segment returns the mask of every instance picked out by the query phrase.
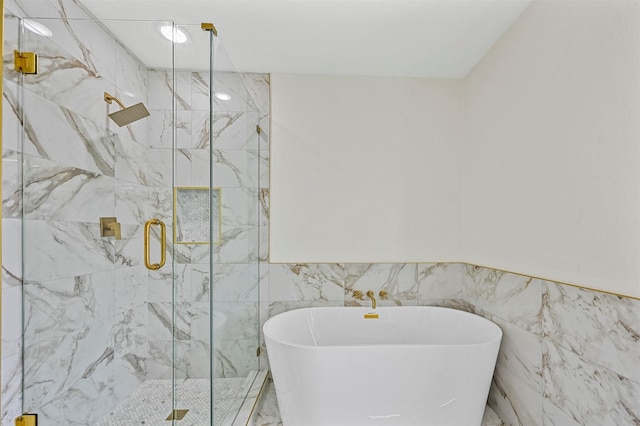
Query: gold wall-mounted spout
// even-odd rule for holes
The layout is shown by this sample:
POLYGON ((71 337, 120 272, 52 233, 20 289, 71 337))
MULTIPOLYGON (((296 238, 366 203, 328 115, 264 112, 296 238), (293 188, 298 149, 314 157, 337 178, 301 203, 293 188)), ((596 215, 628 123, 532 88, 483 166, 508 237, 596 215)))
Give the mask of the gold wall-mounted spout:
POLYGON ((372 290, 368 290, 366 294, 371 300, 372 304, 372 309, 376 310, 377 304, 374 293, 372 290))
POLYGON ((100 228, 102 237, 115 237, 116 241, 121 239, 121 225, 117 221, 117 217, 100 217, 100 228))

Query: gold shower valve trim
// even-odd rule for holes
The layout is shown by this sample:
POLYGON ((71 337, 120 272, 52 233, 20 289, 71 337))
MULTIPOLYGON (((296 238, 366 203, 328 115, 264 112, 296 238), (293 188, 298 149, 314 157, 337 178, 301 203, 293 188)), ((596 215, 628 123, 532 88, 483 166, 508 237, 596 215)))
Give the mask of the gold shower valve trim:
POLYGON ((117 221, 117 217, 100 217, 100 223, 101 237, 115 237, 116 241, 121 239, 121 225, 117 221))

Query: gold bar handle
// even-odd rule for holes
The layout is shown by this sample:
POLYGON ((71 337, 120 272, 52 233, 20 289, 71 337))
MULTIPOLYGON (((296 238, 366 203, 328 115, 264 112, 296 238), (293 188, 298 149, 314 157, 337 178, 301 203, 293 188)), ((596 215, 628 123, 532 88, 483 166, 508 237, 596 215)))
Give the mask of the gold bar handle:
POLYGON ((166 227, 164 223, 160 220, 156 218, 152 218, 145 223, 144 234, 144 257, 145 265, 148 269, 153 270, 157 270, 164 266, 166 262, 166 227), (160 263, 150 263, 150 228, 155 225, 160 225, 161 247, 161 252, 160 263))

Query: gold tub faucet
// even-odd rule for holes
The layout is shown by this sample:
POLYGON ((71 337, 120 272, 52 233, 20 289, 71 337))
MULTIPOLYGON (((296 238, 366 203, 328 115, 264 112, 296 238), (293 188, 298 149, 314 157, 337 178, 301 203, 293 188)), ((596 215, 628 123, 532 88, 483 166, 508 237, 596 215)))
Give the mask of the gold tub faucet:
POLYGON ((376 310, 377 304, 374 293, 372 290, 368 290, 366 294, 371 300, 372 304, 372 309, 376 310))

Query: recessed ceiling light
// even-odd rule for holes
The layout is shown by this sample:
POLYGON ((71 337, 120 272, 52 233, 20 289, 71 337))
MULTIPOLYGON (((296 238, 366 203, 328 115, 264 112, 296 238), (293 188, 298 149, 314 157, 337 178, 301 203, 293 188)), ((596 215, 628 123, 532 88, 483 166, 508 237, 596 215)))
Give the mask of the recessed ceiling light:
POLYGON ((169 25, 162 25, 160 29, 161 34, 167 39, 175 43, 184 43, 188 41, 188 38, 185 32, 180 29, 180 28, 169 25))
POLYGON ((38 35, 49 37, 53 35, 52 31, 47 27, 40 23, 29 19, 23 19, 23 24, 26 29, 38 35))
POLYGON ((231 99, 231 97, 229 94, 222 92, 215 92, 213 96, 220 100, 226 101, 231 99))

